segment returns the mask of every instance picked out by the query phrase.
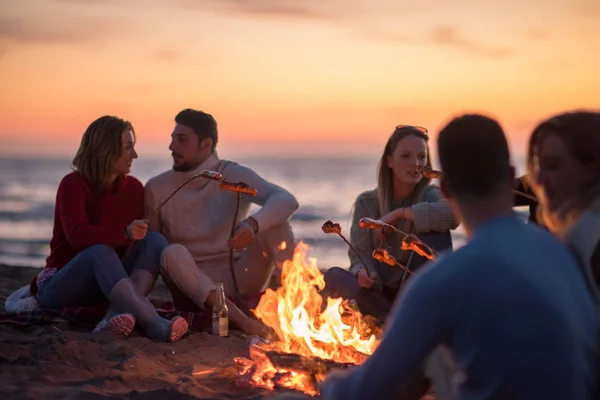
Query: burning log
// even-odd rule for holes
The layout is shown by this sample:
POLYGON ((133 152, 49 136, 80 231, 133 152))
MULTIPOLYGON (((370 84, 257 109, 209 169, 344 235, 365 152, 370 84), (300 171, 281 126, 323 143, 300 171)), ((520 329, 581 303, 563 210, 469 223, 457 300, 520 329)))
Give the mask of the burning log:
MULTIPOLYGON (((358 365, 354 363, 344 363, 312 356, 308 357, 293 353, 288 353, 277 351, 268 342, 253 339, 249 347, 249 352, 251 359, 240 357, 234 359, 240 370, 239 374, 242 376, 252 373, 251 382, 255 385, 271 389, 280 388, 295 389, 314 396, 318 394, 318 385, 331 369, 346 369, 358 365)), ((358 352, 356 358, 364 361, 369 356, 358 352)))
POLYGON ((356 364, 350 363, 341 363, 316 357, 305 357, 297 354, 274 352, 276 351, 270 351, 265 353, 266 356, 271 362, 275 368, 298 372, 306 372, 312 375, 322 374, 325 375, 330 369, 345 369, 356 366, 356 364))

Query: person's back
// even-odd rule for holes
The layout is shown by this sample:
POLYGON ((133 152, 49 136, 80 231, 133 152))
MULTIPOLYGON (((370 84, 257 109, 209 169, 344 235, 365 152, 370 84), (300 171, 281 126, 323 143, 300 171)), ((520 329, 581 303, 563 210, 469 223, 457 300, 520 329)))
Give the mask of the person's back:
POLYGON ((438 357, 430 362, 433 382, 437 399, 528 399, 591 399, 597 384, 599 322, 592 299, 574 255, 550 233, 523 221, 512 211, 514 174, 505 134, 496 120, 480 115, 465 115, 453 119, 438 135, 438 152, 444 176, 441 181, 442 192, 462 221, 468 240, 467 244, 453 253, 447 253, 412 277, 386 326, 383 340, 365 363, 344 377, 329 376, 322 389, 326 399, 392 399, 437 346, 447 347, 457 367, 452 377, 447 376, 448 370, 438 357))
POLYGON ((584 399, 596 383, 594 379, 597 325, 594 307, 574 258, 553 236, 537 227, 527 225, 514 216, 489 222, 475 231, 472 241, 422 276, 418 289, 432 291, 454 299, 445 311, 449 317, 447 339, 457 363, 466 372, 466 379, 459 389, 459 399, 564 399, 571 398, 584 399))

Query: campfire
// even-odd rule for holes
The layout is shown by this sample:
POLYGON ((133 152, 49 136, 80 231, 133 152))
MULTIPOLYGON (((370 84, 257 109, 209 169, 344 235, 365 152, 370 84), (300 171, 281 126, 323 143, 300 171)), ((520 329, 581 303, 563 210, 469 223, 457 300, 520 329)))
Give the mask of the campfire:
POLYGON ((376 348, 379 342, 371 326, 364 320, 359 312, 351 308, 346 300, 328 298, 326 307, 319 292, 325 287, 324 277, 317 265, 316 259, 306 257, 308 248, 304 243, 300 243, 295 250, 293 259, 284 263, 281 276, 281 287, 276 290, 268 289, 253 312, 263 323, 274 330, 279 340, 272 342, 253 340, 250 346, 250 359, 240 357, 235 360, 241 367, 240 374, 249 377, 251 384, 269 389, 286 388, 298 390, 313 396, 318 394, 317 386, 330 368, 345 368, 361 364, 376 348))

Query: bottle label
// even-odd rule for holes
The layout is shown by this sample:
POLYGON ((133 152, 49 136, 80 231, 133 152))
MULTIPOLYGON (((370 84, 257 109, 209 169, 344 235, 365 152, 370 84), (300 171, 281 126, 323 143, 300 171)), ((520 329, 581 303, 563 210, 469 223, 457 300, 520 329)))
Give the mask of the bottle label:
POLYGON ((218 324, 219 326, 219 336, 228 336, 228 318, 219 318, 218 324))

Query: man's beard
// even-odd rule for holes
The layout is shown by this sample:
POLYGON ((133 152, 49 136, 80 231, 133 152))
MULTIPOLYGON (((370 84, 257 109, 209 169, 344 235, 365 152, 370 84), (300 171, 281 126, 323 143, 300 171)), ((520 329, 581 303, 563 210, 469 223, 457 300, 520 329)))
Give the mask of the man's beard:
POLYGON ((186 172, 190 171, 194 169, 194 167, 186 163, 182 163, 184 164, 173 164, 173 170, 177 172, 186 172))

